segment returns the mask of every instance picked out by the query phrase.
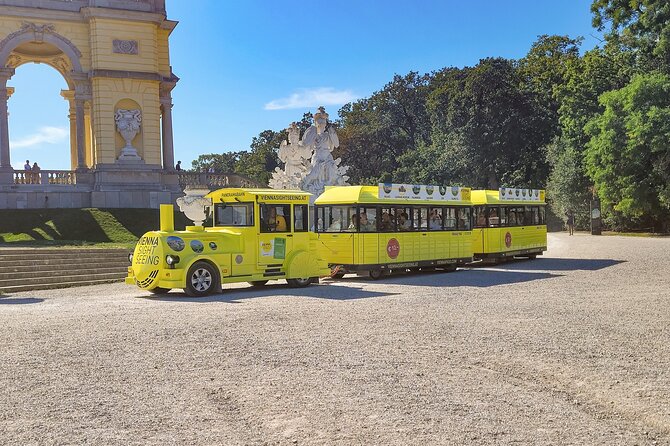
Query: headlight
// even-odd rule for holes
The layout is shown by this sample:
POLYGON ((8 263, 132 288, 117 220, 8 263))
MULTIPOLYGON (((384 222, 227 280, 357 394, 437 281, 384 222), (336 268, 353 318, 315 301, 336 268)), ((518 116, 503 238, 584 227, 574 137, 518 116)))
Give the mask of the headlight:
POLYGON ((179 256, 173 255, 167 255, 166 258, 166 262, 169 266, 173 266, 179 262, 180 260, 179 256))
POLYGON ((128 260, 131 265, 132 265, 133 261, 133 253, 129 253, 128 256, 128 260))

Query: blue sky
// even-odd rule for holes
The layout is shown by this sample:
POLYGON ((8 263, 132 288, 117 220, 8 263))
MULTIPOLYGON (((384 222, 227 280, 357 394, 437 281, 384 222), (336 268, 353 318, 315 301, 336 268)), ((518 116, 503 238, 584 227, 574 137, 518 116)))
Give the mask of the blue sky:
MULTIPOLYGON (((333 119, 342 104, 356 98, 368 96, 391 80, 395 73, 404 74, 410 71, 429 72, 448 66, 474 65, 481 58, 492 56, 522 58, 539 34, 558 34, 584 37, 583 50, 598 45, 597 32, 591 27, 590 0, 469 0, 419 0, 412 2, 389 0, 349 0, 321 2, 255 0, 167 0, 168 18, 180 22, 171 37, 171 61, 174 71, 181 79, 173 93, 175 155, 187 168, 199 154, 248 149, 253 136, 266 129, 279 130, 323 104, 333 119)), ((17 88, 9 103, 11 152, 13 167, 21 169, 26 159, 39 162, 43 169, 70 169, 68 108, 59 91, 67 86, 61 76, 49 66, 30 64, 20 67, 8 84, 17 88)))

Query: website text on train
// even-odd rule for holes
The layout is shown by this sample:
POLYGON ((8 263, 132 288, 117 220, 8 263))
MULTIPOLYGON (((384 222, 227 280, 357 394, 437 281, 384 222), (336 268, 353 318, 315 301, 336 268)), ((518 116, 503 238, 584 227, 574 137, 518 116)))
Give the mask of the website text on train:
POLYGON ((160 230, 146 233, 139 241, 133 253, 126 282, 157 294, 165 293, 172 289, 182 289, 191 296, 203 296, 220 290, 223 283, 248 282, 255 286, 261 286, 274 279, 286 279, 291 287, 303 287, 330 273, 325 261, 318 257, 316 234, 309 231, 309 194, 304 192, 266 189, 222 189, 210 193, 205 197, 211 200, 210 214, 212 218, 212 227, 189 226, 183 231, 174 231, 173 205, 161 205, 160 230))
POLYGON ((516 256, 534 259, 537 255, 541 255, 547 248, 547 233, 545 209, 545 190, 501 188, 497 190, 472 190, 473 214, 473 241, 472 246, 475 259, 493 263, 512 258, 516 256))
POLYGON ((349 272, 367 273, 375 280, 391 270, 422 269, 442 269, 453 272, 458 266, 472 261, 471 192, 470 188, 383 183, 376 186, 342 186, 328 188, 316 201, 315 220, 319 243, 320 257, 325 258, 331 268, 331 277, 340 277, 349 272))

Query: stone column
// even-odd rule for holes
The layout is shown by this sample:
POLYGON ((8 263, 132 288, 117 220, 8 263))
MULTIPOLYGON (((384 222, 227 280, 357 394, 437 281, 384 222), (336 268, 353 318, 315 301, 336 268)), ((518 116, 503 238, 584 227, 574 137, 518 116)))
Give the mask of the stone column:
MULTIPOLYGON (((12 77, 15 71, 13 68, 0 68, 0 170, 7 171, 13 173, 10 156, 8 120, 8 108, 7 101, 10 94, 6 85, 7 80, 12 77)), ((2 182, 8 182, 5 178, 2 182)), ((12 174, 11 182, 13 182, 13 176, 12 174)))
POLYGON ((61 90, 61 95, 64 99, 68 101, 69 105, 69 112, 68 117, 70 125, 70 151, 71 167, 74 171, 78 164, 77 159, 77 147, 76 140, 77 136, 76 129, 76 115, 74 103, 74 96, 75 92, 72 90, 61 90))
POLYGON ((77 153, 77 170, 87 169, 85 161, 85 149, 86 145, 85 140, 85 99, 79 98, 75 95, 75 117, 76 131, 77 153))
POLYGON ((172 116, 172 105, 171 91, 177 83, 175 82, 162 82, 160 86, 160 99, 162 115, 162 148, 163 166, 164 170, 173 171, 175 166, 174 159, 173 133, 172 116))

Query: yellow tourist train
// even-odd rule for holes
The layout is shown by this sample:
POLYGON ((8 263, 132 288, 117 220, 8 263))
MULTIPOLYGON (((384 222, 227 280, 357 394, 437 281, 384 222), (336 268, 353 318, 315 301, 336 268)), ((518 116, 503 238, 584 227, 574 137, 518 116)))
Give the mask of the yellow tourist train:
POLYGON ((472 246, 474 259, 495 263, 518 256, 533 259, 544 252, 547 248, 547 234, 544 190, 503 188, 496 190, 472 190, 473 216, 473 241, 472 246))
POLYGON ((331 186, 316 199, 314 208, 309 205, 310 194, 299 191, 233 188, 217 190, 207 195, 212 223, 212 227, 188 226, 182 231, 174 231, 173 205, 161 205, 160 230, 148 232, 140 239, 133 252, 126 282, 156 294, 166 293, 172 289, 182 289, 191 296, 204 296, 221 289, 224 283, 248 282, 255 286, 263 286, 270 280, 285 279, 291 287, 304 287, 324 276, 339 278, 350 272, 367 274, 377 280, 386 273, 411 269, 438 269, 449 271, 474 261, 498 261, 519 256, 533 258, 547 249, 544 191, 523 189, 473 190, 469 188, 383 183, 376 186, 331 186))
POLYGON ((211 200, 212 227, 189 226, 183 231, 174 231, 173 205, 161 205, 160 230, 146 233, 139 241, 133 252, 126 282, 156 294, 162 294, 176 288, 182 289, 190 296, 204 296, 221 289, 221 284, 246 281, 255 286, 261 286, 274 279, 286 279, 291 287, 303 287, 330 273, 327 262, 319 256, 316 234, 309 230, 309 194, 304 192, 266 189, 220 189, 204 197, 211 200))
POLYGON ((316 199, 315 229, 318 236, 320 257, 326 259, 332 271, 331 277, 338 278, 349 272, 366 273, 375 280, 390 271, 420 268, 438 268, 451 271, 461 265, 472 261, 471 201, 469 188, 385 183, 374 186, 346 186, 330 187, 316 199))

